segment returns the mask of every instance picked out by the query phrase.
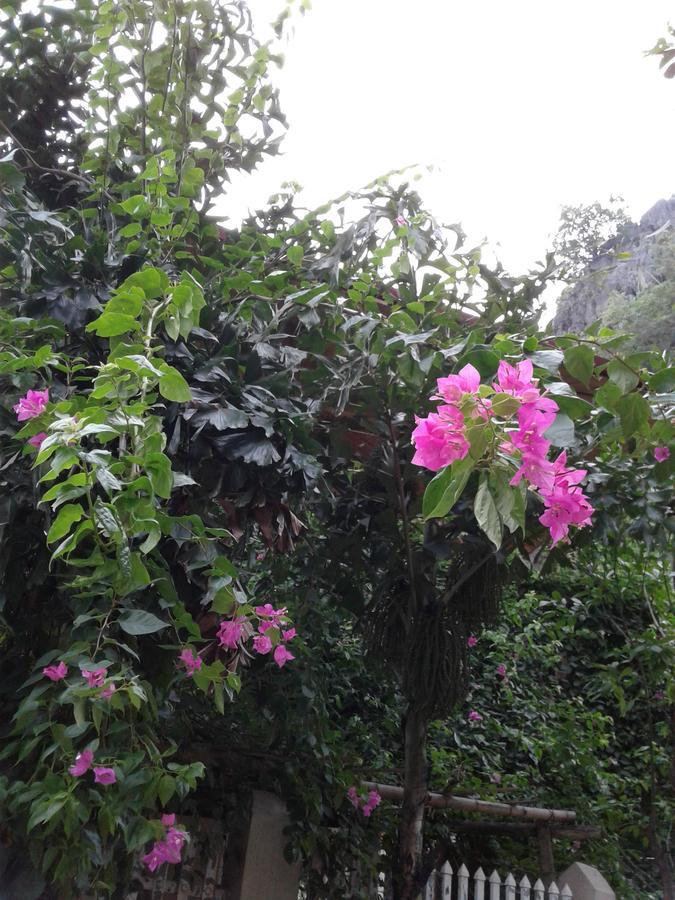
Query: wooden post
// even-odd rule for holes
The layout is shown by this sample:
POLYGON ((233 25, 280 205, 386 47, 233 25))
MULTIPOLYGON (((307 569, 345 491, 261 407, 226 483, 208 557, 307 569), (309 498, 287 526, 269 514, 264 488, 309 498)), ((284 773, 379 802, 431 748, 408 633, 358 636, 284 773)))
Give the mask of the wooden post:
POLYGON ((551 830, 550 826, 539 826, 537 829, 539 866, 540 874, 547 884, 554 878, 555 870, 551 830))

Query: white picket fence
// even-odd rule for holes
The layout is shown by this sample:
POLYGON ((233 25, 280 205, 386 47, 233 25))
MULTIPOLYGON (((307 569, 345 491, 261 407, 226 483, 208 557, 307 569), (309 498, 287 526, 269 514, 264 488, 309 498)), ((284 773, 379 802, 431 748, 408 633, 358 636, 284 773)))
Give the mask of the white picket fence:
POLYGON ((472 877, 463 863, 455 874, 450 864, 446 862, 440 871, 433 871, 425 889, 424 900, 573 900, 572 892, 566 883, 560 890, 553 881, 546 889, 541 879, 537 879, 533 886, 526 875, 518 883, 510 872, 503 880, 496 870, 487 878, 482 868, 478 868, 472 877))

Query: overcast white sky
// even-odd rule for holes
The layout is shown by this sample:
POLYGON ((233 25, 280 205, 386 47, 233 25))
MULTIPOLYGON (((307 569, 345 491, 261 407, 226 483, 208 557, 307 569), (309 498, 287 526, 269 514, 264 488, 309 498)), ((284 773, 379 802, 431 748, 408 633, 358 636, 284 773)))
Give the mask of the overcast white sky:
MULTIPOLYGON (((223 201, 221 212, 237 221, 246 210, 262 204, 284 179, 302 183, 304 202, 311 207, 390 170, 415 162, 437 168, 419 184, 428 207, 441 221, 461 221, 473 240, 487 237, 509 269, 526 270, 542 255, 557 224, 561 204, 606 200, 611 193, 623 194, 633 217, 638 217, 658 199, 675 192, 675 82, 663 79, 656 58, 643 56, 675 19, 675 6, 663 0, 342 0, 313 0, 313 10, 296 22, 295 33, 286 48, 286 65, 277 78, 289 124, 283 157, 266 162, 254 175, 244 177, 223 201)), ((257 22, 263 24, 277 14, 281 0, 248 0, 257 22)))

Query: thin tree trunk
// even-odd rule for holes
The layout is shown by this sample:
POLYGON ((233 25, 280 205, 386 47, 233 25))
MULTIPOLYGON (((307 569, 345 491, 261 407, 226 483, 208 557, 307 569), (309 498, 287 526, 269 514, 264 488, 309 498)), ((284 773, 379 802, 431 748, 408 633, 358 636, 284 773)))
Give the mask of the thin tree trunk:
POLYGON ((414 900, 417 896, 416 876, 421 860, 423 844, 424 803, 428 789, 426 746, 428 719, 426 714, 410 704, 405 723, 404 746, 404 791, 399 832, 399 844, 398 869, 394 879, 395 889, 394 896, 395 900, 414 900))

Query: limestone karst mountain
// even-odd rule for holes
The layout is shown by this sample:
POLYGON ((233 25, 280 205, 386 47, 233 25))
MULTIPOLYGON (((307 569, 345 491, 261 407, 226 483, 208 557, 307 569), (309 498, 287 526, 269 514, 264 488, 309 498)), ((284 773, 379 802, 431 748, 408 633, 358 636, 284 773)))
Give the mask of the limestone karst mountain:
POLYGON ((616 237, 605 243, 579 280, 564 291, 559 300, 552 327, 556 331, 580 332, 596 321, 621 331, 628 331, 634 335, 633 346, 640 349, 667 349, 675 346, 675 193, 668 199, 661 199, 643 215, 639 224, 628 222, 616 237))

